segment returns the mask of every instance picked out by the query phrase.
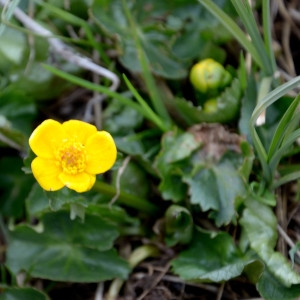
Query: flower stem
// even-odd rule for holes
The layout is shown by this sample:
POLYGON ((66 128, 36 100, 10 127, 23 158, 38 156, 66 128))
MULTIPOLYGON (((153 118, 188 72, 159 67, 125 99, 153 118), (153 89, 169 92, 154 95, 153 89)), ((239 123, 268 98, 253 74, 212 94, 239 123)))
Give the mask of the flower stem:
MULTIPOLYGON (((148 214, 156 214, 158 211, 158 207, 144 199, 135 196, 121 191, 118 198, 118 202, 130 207, 134 208, 142 212, 144 212, 148 214)), ((97 181, 96 180, 93 190, 113 197, 117 193, 116 188, 110 185, 103 182, 97 181)))

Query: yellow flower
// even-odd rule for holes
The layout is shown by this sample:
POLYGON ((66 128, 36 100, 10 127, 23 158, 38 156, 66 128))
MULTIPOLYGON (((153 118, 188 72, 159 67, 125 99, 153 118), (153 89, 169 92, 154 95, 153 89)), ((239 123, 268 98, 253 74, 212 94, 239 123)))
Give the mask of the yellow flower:
POLYGON ((104 173, 112 167, 116 159, 117 151, 113 138, 107 131, 97 131, 96 127, 90 124, 77 120, 72 120, 62 123, 49 119, 43 122, 34 130, 29 139, 29 144, 32 150, 37 156, 31 163, 32 172, 34 176, 43 189, 50 191, 57 191, 65 186, 78 192, 84 192, 92 188, 96 179, 96 174, 104 173))

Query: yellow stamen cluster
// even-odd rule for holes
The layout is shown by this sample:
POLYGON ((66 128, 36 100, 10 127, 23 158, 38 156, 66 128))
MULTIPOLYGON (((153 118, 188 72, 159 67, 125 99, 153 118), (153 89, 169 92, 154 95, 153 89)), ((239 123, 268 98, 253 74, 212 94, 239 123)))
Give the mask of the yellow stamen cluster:
POLYGON ((68 174, 72 174, 74 175, 83 172, 85 168, 86 164, 86 153, 84 145, 78 142, 67 140, 61 146, 58 150, 57 153, 57 158, 64 172, 68 174))

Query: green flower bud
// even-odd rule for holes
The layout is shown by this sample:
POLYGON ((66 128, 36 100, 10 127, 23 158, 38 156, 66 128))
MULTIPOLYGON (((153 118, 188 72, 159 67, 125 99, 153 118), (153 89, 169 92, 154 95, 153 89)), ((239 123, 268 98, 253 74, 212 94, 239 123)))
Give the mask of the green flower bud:
POLYGON ((217 104, 217 99, 215 98, 213 98, 208 100, 204 103, 203 107, 203 111, 208 114, 215 113, 217 110, 218 109, 217 104))
POLYGON ((194 88, 199 91, 203 93, 212 94, 223 88, 229 84, 231 80, 231 76, 229 72, 225 70, 225 68, 219 63, 212 59, 208 58, 203 60, 199 62, 193 66, 190 72, 190 80, 194 88))

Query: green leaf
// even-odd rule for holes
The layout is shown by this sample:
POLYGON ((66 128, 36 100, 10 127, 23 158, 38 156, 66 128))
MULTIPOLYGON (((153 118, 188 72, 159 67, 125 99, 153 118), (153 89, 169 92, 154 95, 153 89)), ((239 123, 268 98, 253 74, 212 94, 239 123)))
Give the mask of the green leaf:
POLYGON ((232 82, 230 86, 226 88, 222 94, 218 96, 216 100, 217 106, 215 111, 210 113, 204 112, 201 106, 194 107, 191 102, 184 99, 175 98, 175 106, 178 112, 189 125, 197 124, 204 122, 221 123, 225 123, 233 120, 238 116, 240 106, 241 90, 239 81, 236 77, 232 82))
MULTIPOLYGON (((272 64, 272 62, 267 52, 255 18, 252 9, 251 5, 247 2, 243 2, 243 3, 238 0, 232 0, 232 3, 235 8, 245 27, 246 31, 249 35, 251 37, 251 41, 262 63, 261 67, 267 75, 272 76, 275 71, 276 66, 272 64)), ((252 52, 251 54, 255 60, 256 59, 252 52)), ((243 44, 240 45, 244 46, 243 44)))
POLYGON ((220 8, 213 2, 215 1, 207 0, 200 0, 198 1, 207 8, 224 26, 240 43, 247 51, 251 54, 258 64, 262 66, 262 63, 257 52, 257 51, 250 41, 247 39, 245 34, 237 24, 220 8))
POLYGON ((166 132, 169 126, 169 124, 167 124, 163 118, 163 116, 159 116, 156 112, 155 113, 149 105, 143 98, 130 82, 125 74, 123 74, 123 77, 125 82, 127 86, 134 96, 139 103, 144 112, 147 116, 148 120, 149 119, 155 124, 164 132, 166 132))
POLYGON ((86 213, 89 214, 97 215, 115 225, 121 235, 130 234, 136 234, 136 235, 140 233, 140 219, 129 216, 125 209, 115 205, 99 204, 90 204, 86 209, 86 213))
POLYGON ((0 285, 0 290, 1 292, 0 296, 0 300, 21 300, 19 299, 26 300, 49 300, 49 297, 45 294, 35 289, 31 288, 8 287, 6 286, 0 285))
POLYGON ((201 145, 190 132, 181 133, 178 129, 177 132, 173 131, 168 133, 164 135, 162 142, 162 151, 159 155, 158 158, 164 161, 165 164, 171 164, 180 161, 189 157, 192 153, 194 151, 200 147, 201 145))
POLYGON ((38 217, 45 212, 50 211, 49 200, 46 195, 44 190, 42 189, 38 183, 34 183, 29 194, 28 195, 25 201, 26 203, 26 208, 29 215, 29 216, 34 217, 38 217))
POLYGON ((36 108, 34 103, 33 98, 29 97, 22 91, 15 90, 10 87, 0 92, 0 114, 4 116, 11 123, 11 127, 15 130, 17 130, 25 135, 29 137, 32 131, 32 123, 36 115, 36 108))
POLYGON ((124 223, 133 224, 139 223, 139 220, 135 218, 129 216, 126 211, 122 208, 115 205, 111 206, 110 206, 106 204, 89 204, 89 205, 86 210, 87 213, 94 214, 99 216, 107 220, 111 223, 116 223, 116 224, 120 222, 124 223))
POLYGON ((195 231, 192 242, 187 249, 181 252, 177 258, 172 261, 173 271, 180 276, 183 280, 220 282, 221 281, 229 280, 238 276, 242 273, 245 267, 255 263, 258 269, 262 270, 262 265, 257 264, 257 260, 243 255, 236 247, 230 235, 224 232, 214 233, 209 233, 198 230, 195 231))
POLYGON ((241 149, 244 159, 242 164, 240 168, 239 169, 239 173, 243 179, 246 185, 249 181, 249 177, 251 173, 253 165, 253 160, 254 162, 255 157, 253 149, 249 143, 245 141, 242 141, 240 145, 241 149))
POLYGON ((86 207, 87 205, 87 201, 86 197, 81 194, 77 193, 76 192, 65 187, 62 189, 54 192, 50 192, 46 191, 45 192, 46 197, 49 199, 49 203, 51 210, 56 211, 57 211, 62 208, 65 204, 79 204, 86 207))
POLYGON ((292 263, 293 268, 294 267, 295 257, 296 253, 299 251, 300 247, 300 242, 297 242, 289 251, 289 255, 291 259, 292 263))
MULTIPOLYGON (((136 24, 136 28, 141 45, 148 61, 150 64, 151 70, 154 74, 168 78, 176 79, 186 77, 187 71, 183 64, 178 60, 171 50, 171 41, 169 32, 166 31, 164 26, 159 26, 159 15, 164 16, 164 11, 167 12, 174 5, 162 5, 156 1, 151 3, 151 5, 147 8, 140 3, 129 1, 127 4, 129 9, 132 13, 136 24)), ((91 10, 92 15, 97 25, 105 32, 113 36, 117 35, 119 39, 119 43, 122 53, 120 60, 123 65, 130 70, 136 72, 141 72, 141 68, 134 35, 132 33, 131 28, 124 9, 120 1, 111 1, 107 3, 100 1, 94 1, 91 10)))
MULTIPOLYGON (((290 90, 296 87, 300 84, 300 75, 283 84, 279 86, 275 89, 268 93, 264 98, 260 99, 259 103, 256 106, 252 114, 250 121, 251 126, 249 127, 250 129, 251 136, 254 146, 263 169, 264 178, 267 182, 268 185, 272 184, 274 174, 274 170, 271 170, 269 165, 267 163, 267 159, 268 161, 266 150, 263 145, 261 140, 259 137, 255 127, 257 119, 264 110, 269 107, 275 102, 283 96, 290 90)), ((270 78, 265 78, 265 82, 270 81, 270 78)))
MULTIPOLYGON (((130 161, 127 165, 124 171, 121 175, 119 183, 121 190, 127 193, 134 195, 138 197, 145 198, 149 195, 150 187, 148 176, 144 169, 134 162, 130 161)), ((117 183, 118 170, 116 170, 112 172, 112 183, 115 187, 117 183)))
POLYGON ((179 202, 185 198, 188 189, 186 184, 184 184, 182 180, 182 176, 177 174, 170 171, 162 180, 159 185, 159 189, 164 200, 171 200, 174 202, 179 202))
POLYGON ((297 96, 286 111, 282 118, 281 118, 279 123, 274 134, 271 142, 270 145, 268 153, 268 160, 269 162, 272 158, 274 154, 278 149, 285 136, 285 133, 287 129, 289 124, 291 123, 291 119, 292 119, 299 104, 300 100, 300 96, 297 96))
POLYGON ((185 159, 189 158, 189 157, 193 151, 200 147, 200 144, 190 132, 183 133, 178 130, 176 131, 168 132, 163 136, 162 143, 162 148, 160 152, 156 158, 155 165, 159 172, 161 178, 161 182, 159 188, 161 192, 164 199, 170 199, 176 202, 182 200, 186 194, 187 188, 185 183, 183 183, 181 178, 182 172, 181 167, 186 166, 185 159))
POLYGON ((10 217, 21 218, 23 215, 24 206, 26 197, 30 191, 31 187, 34 182, 33 176, 25 176, 21 169, 23 165, 22 160, 18 157, 2 157, 0 160, 0 178, 1 186, 0 190, 1 192, 0 211, 3 216, 10 217))
POLYGON ((25 95, 23 91, 16 91, 10 87, 5 89, 0 92, 0 145, 8 146, 17 150, 25 152, 26 148, 26 139, 30 134, 32 130, 32 122, 36 114, 36 109, 34 104, 33 99, 25 95))
POLYGON ((187 208, 177 205, 172 205, 165 211, 165 239, 167 246, 171 247, 179 243, 182 244, 187 244, 191 241, 193 232, 193 220, 191 214, 187 208))
POLYGON ((185 175, 184 180, 190 187, 191 203, 199 205, 203 211, 213 210, 211 211, 210 216, 215 219, 216 225, 219 226, 226 224, 233 220, 236 214, 235 207, 235 203, 246 194, 246 188, 243 180, 233 162, 229 158, 221 160, 218 164, 213 164, 211 165, 203 163, 199 165, 199 169, 190 175, 185 175))
POLYGON ((277 241, 277 219, 270 207, 250 198, 246 202, 246 208, 240 221, 241 224, 249 240, 251 248, 254 250, 266 265, 273 276, 284 286, 289 287, 293 284, 300 284, 300 275, 293 270, 291 265, 285 257, 281 253, 273 251, 277 241))
POLYGON ((246 136, 248 141, 251 141, 251 137, 250 133, 249 124, 251 116, 256 104, 257 94, 256 82, 253 74, 250 74, 247 79, 247 83, 243 98, 242 97, 241 106, 241 117, 240 115, 238 126, 240 133, 246 136))
POLYGON ((62 211, 58 212, 45 214, 41 219, 44 229, 42 233, 37 232, 28 226, 24 225, 17 226, 16 229, 9 234, 9 242, 7 251, 6 262, 7 267, 16 275, 19 271, 24 270, 29 273, 32 277, 36 277, 58 281, 81 282, 96 282, 111 279, 116 277, 125 279, 128 274, 129 270, 127 263, 120 258, 112 247, 114 241, 118 235, 116 228, 108 222, 98 216, 86 214, 84 223, 78 220, 71 221, 68 212, 62 211))
POLYGON ((13 65, 18 65, 22 63, 24 58, 25 51, 27 48, 26 38, 23 33, 15 29, 9 28, 11 27, 6 27, 4 31, 1 35, 0 54, 0 72, 3 73, 7 72, 13 65))
MULTIPOLYGON (((103 113, 103 129, 115 135, 123 135, 127 134, 137 128, 140 127, 143 120, 143 116, 133 109, 132 108, 121 103, 115 99, 113 99, 106 108, 103 113)), ((122 95, 127 96, 126 94, 122 95)))
POLYGON ((25 151, 26 145, 26 139, 23 133, 18 130, 14 129, 9 121, 2 115, 0 115, 0 146, 3 147, 9 147, 15 149, 19 151, 25 151))
POLYGON ((91 204, 85 209, 86 213, 98 216, 104 219, 110 223, 116 226, 120 235, 134 235, 143 234, 140 220, 136 217, 129 216, 126 210, 116 205, 116 202, 114 205, 106 204, 91 204))
POLYGON ((293 285, 289 287, 284 286, 281 282, 277 279, 266 269, 262 274, 261 278, 257 284, 257 289, 262 297, 267 300, 277 300, 281 299, 288 300, 294 300, 299 299, 300 293, 300 284, 293 285))

